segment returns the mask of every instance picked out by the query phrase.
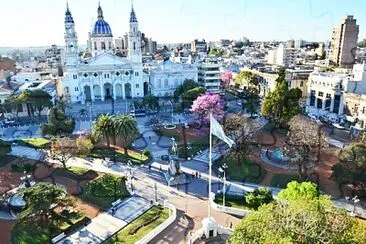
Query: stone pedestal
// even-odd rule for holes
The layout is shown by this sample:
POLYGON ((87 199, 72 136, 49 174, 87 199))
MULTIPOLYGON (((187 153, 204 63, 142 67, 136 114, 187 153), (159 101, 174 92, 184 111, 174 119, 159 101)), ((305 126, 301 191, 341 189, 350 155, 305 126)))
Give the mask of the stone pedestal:
POLYGON ((209 217, 211 218, 204 218, 202 221, 202 228, 204 232, 205 239, 215 237, 218 235, 218 225, 213 217, 209 217))

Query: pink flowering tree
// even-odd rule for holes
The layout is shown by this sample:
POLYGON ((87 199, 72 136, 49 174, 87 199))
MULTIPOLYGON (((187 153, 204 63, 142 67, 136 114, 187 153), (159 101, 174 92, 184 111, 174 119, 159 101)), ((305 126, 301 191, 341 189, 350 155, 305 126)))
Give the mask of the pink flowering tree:
POLYGON ((209 113, 212 112, 212 114, 216 117, 214 118, 220 119, 223 117, 224 113, 224 102, 221 98, 219 94, 215 94, 207 93, 198 97, 193 103, 191 107, 190 111, 198 115, 200 120, 203 122, 208 122, 209 120, 209 113))
POLYGON ((233 78, 232 73, 231 71, 224 71, 226 72, 222 73, 221 77, 222 85, 225 87, 227 87, 232 79, 233 78))

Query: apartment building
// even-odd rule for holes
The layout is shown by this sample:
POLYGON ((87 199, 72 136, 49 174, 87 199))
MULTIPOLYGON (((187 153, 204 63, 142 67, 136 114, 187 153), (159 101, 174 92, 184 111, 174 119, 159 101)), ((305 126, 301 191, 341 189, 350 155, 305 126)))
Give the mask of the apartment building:
POLYGON ((197 64, 198 70, 198 82, 207 89, 208 92, 215 93, 220 93, 221 89, 220 88, 221 84, 220 69, 221 66, 217 59, 218 58, 207 58, 197 64))

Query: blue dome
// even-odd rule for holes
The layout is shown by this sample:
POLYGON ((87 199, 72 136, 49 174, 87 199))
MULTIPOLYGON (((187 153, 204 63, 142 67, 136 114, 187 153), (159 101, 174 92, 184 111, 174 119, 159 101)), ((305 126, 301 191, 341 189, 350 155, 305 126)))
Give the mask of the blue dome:
POLYGON ((92 35, 99 35, 108 36, 112 36, 112 32, 110 27, 108 23, 102 19, 98 19, 94 26, 92 33, 92 35))

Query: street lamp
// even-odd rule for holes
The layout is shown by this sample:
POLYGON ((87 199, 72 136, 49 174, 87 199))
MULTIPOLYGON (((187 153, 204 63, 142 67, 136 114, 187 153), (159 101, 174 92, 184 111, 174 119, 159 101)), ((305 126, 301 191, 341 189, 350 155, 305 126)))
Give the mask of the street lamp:
POLYGON ((357 204, 360 200, 357 195, 356 196, 352 198, 350 197, 346 197, 347 202, 348 201, 352 201, 353 203, 353 209, 351 213, 351 216, 355 216, 356 204, 356 202, 357 204))
POLYGON ((171 100, 168 101, 171 105, 172 112, 171 110, 172 118, 172 123, 171 123, 173 126, 173 114, 174 110, 172 101, 171 100))
POLYGON ((155 196, 155 202, 159 201, 157 199, 157 183, 154 184, 155 196))
POLYGON ((89 107, 89 113, 90 121, 90 125, 92 125, 92 116, 93 118, 92 111, 92 104, 93 103, 89 102, 87 103, 87 107, 89 107))
POLYGON ((128 160, 127 164, 129 167, 129 169, 130 181, 132 193, 134 191, 133 187, 132 178, 133 180, 132 171, 132 164, 131 160, 128 160))
POLYGON ((228 167, 225 162, 219 169, 220 172, 224 174, 223 179, 223 207, 225 207, 225 198, 226 190, 225 192, 226 188, 225 190, 226 184, 226 176, 225 169, 229 168, 228 167))

